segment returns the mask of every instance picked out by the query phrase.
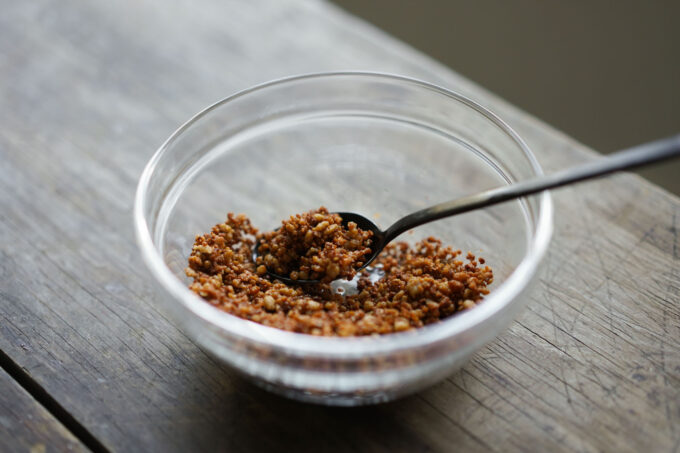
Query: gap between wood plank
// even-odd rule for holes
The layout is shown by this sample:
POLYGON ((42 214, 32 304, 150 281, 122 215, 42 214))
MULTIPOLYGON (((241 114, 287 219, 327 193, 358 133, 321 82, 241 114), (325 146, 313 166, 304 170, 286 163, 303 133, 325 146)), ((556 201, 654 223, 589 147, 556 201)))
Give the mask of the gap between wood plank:
POLYGON ((90 450, 96 453, 110 453, 110 450, 105 447, 88 429, 77 420, 55 399, 36 381, 22 368, 7 355, 4 351, 0 349, 0 367, 8 374, 58 421, 90 450))

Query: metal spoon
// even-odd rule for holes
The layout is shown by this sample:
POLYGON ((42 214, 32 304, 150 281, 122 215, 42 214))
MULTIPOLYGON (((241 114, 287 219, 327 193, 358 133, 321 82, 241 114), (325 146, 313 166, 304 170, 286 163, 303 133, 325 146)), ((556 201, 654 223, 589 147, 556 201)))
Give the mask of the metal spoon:
MULTIPOLYGON (((371 220, 359 214, 350 212, 336 212, 341 216, 343 224, 355 222, 360 229, 373 231, 373 238, 371 246, 372 253, 357 271, 367 267, 374 260, 387 244, 403 233, 417 226, 443 218, 497 204, 550 189, 598 177, 619 171, 639 167, 660 161, 680 156, 680 135, 636 146, 581 165, 560 171, 552 174, 489 190, 442 203, 417 211, 398 220, 385 231, 380 230, 371 220)), ((268 272, 270 277, 292 284, 304 284, 319 283, 315 280, 293 280, 287 277, 268 272)), ((254 247, 253 258, 257 259, 259 243, 254 247)))

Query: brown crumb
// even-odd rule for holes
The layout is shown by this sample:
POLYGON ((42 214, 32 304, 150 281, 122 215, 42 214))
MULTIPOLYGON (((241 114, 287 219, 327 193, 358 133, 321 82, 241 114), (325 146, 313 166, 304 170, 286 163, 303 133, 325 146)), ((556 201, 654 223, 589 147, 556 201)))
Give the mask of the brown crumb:
MULTIPOLYGON (((373 263, 383 267, 384 277, 372 284, 365 273, 361 274, 357 286, 358 294, 344 296, 333 292, 329 283, 321 283, 314 285, 286 285, 279 281, 272 281, 251 258, 257 231, 245 216, 229 214, 226 222, 215 226, 210 233, 196 237, 186 273, 193 281, 189 287, 209 303, 236 316, 280 329, 314 335, 333 336, 352 336, 382 334, 402 331, 437 322, 462 310, 474 308, 489 291, 487 286, 493 282, 493 271, 470 253, 465 264, 460 258, 461 251, 443 246, 439 240, 430 237, 411 247, 405 242, 391 243, 373 263)), ((328 220, 328 213, 319 211, 324 218, 318 217, 307 231, 325 221, 324 232, 331 224, 337 224, 335 219, 328 220)), ((335 230, 325 237, 335 238, 335 230)), ((328 275, 326 265, 323 275, 328 275)))
POLYGON ((263 275, 262 266, 277 275, 288 277, 293 280, 317 280, 328 282, 341 278, 350 279, 356 274, 356 270, 364 264, 364 260, 371 254, 371 244, 372 232, 359 229, 354 221, 343 226, 341 217, 337 214, 330 214, 325 207, 302 214, 297 214, 284 221, 279 229, 258 235, 259 245, 257 264, 258 264, 258 274, 263 275))

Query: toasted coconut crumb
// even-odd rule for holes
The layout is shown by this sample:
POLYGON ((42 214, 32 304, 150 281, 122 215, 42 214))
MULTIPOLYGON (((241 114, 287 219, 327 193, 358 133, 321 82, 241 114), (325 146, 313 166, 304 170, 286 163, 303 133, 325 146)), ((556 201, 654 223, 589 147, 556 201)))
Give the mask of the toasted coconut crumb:
POLYGON ((359 229, 355 223, 349 222, 347 226, 342 225, 342 218, 337 214, 332 214, 324 207, 306 213, 294 215, 282 222, 282 226, 278 230, 259 234, 258 267, 263 265, 271 272, 277 275, 288 277, 293 280, 313 280, 327 282, 340 278, 352 279, 365 260, 371 253, 372 232, 359 229))
MULTIPOLYGON (((384 270, 384 277, 372 283, 365 272, 359 275, 356 295, 341 295, 332 290, 328 281, 351 273, 352 266, 341 258, 352 259, 361 254, 367 238, 355 225, 343 229, 341 222, 324 208, 291 218, 282 228, 289 237, 307 243, 307 249, 316 249, 304 264, 290 269, 301 279, 331 279, 315 285, 288 285, 270 278, 267 272, 267 257, 260 263, 253 262, 252 252, 258 232, 244 215, 229 214, 226 221, 213 227, 210 233, 196 237, 185 274, 193 280, 189 288, 210 304, 236 316, 276 328, 313 335, 334 336, 354 336, 377 335, 403 331, 438 322, 460 311, 470 309, 481 302, 493 280, 493 272, 483 259, 469 253, 461 260, 461 251, 445 246, 437 239, 430 237, 412 246, 404 242, 390 243, 375 261, 384 270)), ((289 253, 285 248, 293 243, 275 240, 270 236, 271 251, 269 260, 291 264, 285 260, 289 253)))

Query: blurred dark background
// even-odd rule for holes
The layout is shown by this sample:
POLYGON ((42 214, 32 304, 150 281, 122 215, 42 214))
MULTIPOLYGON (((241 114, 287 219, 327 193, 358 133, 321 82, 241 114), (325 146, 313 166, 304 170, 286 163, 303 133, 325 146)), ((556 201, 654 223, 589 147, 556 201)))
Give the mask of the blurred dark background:
MULTIPOLYGON (((383 0, 333 0, 336 4, 406 42, 516 105, 598 151, 605 153, 680 132, 680 1, 637 1, 443 0, 407 1, 383 0)), ((680 195, 680 163, 675 162, 639 172, 644 176, 680 195)))

